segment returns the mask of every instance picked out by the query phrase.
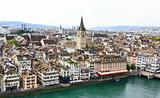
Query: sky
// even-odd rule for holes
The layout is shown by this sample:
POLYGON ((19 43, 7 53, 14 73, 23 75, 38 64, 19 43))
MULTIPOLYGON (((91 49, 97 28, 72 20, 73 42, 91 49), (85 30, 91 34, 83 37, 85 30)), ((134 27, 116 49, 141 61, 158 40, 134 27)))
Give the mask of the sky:
POLYGON ((107 26, 114 26, 121 25, 126 26, 124 25, 131 26, 160 26, 160 0, 0 0, 0 21, 21 21, 31 23, 43 24, 57 26, 61 24, 63 26, 68 26, 79 25, 80 19, 82 15, 84 19, 84 23, 86 27, 107 26))

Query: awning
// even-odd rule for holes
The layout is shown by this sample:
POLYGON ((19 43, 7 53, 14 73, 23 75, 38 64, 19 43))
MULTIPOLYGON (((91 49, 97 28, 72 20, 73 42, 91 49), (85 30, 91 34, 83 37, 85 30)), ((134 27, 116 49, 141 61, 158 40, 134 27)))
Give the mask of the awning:
POLYGON ((127 73, 129 71, 127 70, 121 70, 119 71, 107 72, 97 72, 97 74, 102 76, 107 75, 117 74, 122 73, 127 73))

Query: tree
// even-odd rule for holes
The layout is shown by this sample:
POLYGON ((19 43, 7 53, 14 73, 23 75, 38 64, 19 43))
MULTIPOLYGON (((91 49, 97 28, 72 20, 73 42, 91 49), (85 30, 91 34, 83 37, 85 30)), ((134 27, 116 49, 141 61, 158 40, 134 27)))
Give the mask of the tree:
POLYGON ((131 64, 130 69, 135 70, 136 68, 135 64, 131 64))
POLYGON ((14 32, 12 32, 12 34, 16 34, 21 35, 25 33, 36 33, 33 31, 27 30, 23 30, 22 29, 18 30, 14 32))
POLYGON ((17 47, 21 46, 18 44, 17 40, 13 39, 11 40, 10 41, 9 39, 8 44, 15 45, 17 47))
POLYGON ((127 69, 128 71, 132 68, 131 67, 128 63, 127 65, 127 69))
POLYGON ((21 35, 26 32, 23 30, 19 30, 15 32, 16 34, 21 35))

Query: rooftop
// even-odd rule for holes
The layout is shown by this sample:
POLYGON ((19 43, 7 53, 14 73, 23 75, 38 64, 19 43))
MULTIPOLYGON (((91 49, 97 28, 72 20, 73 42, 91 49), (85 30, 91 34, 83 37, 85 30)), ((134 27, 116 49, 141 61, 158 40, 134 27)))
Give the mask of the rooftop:
POLYGON ((57 41, 55 40, 50 40, 44 39, 43 42, 44 40, 44 44, 50 45, 57 44, 57 41))
POLYGON ((31 56, 27 55, 17 55, 17 57, 18 61, 31 60, 31 56))

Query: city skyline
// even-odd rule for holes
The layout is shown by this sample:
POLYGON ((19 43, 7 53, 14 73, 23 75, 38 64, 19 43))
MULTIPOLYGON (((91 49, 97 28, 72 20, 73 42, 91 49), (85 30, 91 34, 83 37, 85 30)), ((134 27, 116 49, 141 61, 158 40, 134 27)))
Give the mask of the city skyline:
POLYGON ((79 21, 81 16, 85 17, 84 18, 84 23, 87 29, 88 28, 99 26, 115 26, 119 25, 140 26, 160 26, 160 14, 157 13, 160 8, 159 5, 160 5, 160 1, 158 0, 147 0, 149 1, 141 0, 98 0, 100 1, 94 0, 66 0, 68 1, 62 0, 16 0, 12 1, 8 0, 0 0, 0 13, 1 11, 0 21, 21 21, 29 23, 43 24, 48 25, 57 26, 61 24, 63 26, 68 26, 79 25, 79 21))

